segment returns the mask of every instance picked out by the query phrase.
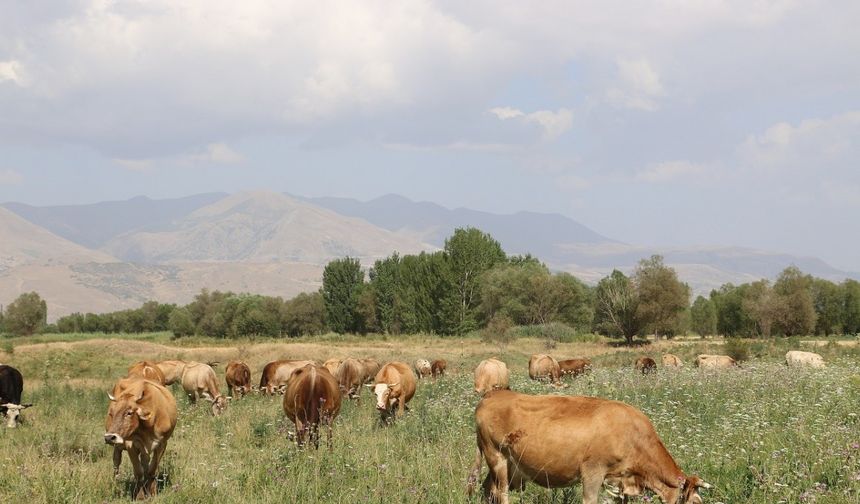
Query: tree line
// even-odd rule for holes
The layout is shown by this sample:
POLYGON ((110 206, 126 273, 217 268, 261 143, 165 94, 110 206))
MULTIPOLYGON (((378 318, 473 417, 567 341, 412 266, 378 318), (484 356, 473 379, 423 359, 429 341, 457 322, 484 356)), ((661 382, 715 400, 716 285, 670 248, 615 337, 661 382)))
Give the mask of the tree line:
POLYGON ((101 314, 76 312, 47 325, 47 305, 36 292, 24 294, 0 312, 0 330, 12 334, 100 332, 127 332, 172 331, 176 337, 200 335, 228 338, 256 336, 293 337, 329 332, 362 334, 371 333, 401 334, 422 332, 443 335, 465 334, 478 329, 563 323, 578 332, 593 332, 630 341, 643 336, 669 337, 690 332, 744 337, 860 333, 860 283, 851 279, 838 284, 805 274, 793 266, 786 268, 774 282, 763 280, 740 285, 726 284, 690 302, 691 290, 658 255, 641 260, 629 276, 616 269, 592 288, 568 273, 554 272, 531 255, 508 256, 493 237, 475 228, 457 229, 439 252, 390 256, 376 261, 366 272, 357 259, 347 257, 331 261, 324 268, 321 290, 285 300, 281 297, 203 290, 186 306, 148 301, 139 308, 101 314))

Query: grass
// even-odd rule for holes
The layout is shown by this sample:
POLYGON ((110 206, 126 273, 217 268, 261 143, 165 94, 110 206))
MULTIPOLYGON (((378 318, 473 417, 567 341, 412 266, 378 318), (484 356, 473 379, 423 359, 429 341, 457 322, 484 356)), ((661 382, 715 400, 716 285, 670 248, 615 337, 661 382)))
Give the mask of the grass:
MULTIPOLYGON (((300 450, 287 437, 293 426, 283 419, 280 398, 251 397, 232 403, 224 415, 215 419, 203 408, 194 408, 175 390, 180 408, 179 421, 162 463, 162 494, 152 502, 419 502, 434 503, 467 502, 462 490, 474 453, 473 409, 478 400, 472 391, 471 372, 477 361, 498 351, 476 339, 411 336, 402 340, 352 337, 289 342, 196 340, 194 347, 156 334, 130 340, 112 336, 92 341, 77 336, 41 346, 42 341, 17 342, 11 353, 3 349, 0 361, 17 366, 25 375, 25 401, 37 404, 23 413, 25 423, 16 430, 0 429, 0 502, 125 502, 130 498, 131 466, 125 457, 118 482, 111 477, 111 449, 102 442, 108 388, 133 360, 145 357, 164 358, 170 356, 222 361, 243 354, 256 375, 266 361, 284 355, 322 359, 335 355, 375 355, 381 359, 447 358, 452 364, 452 375, 436 382, 422 381, 406 417, 391 427, 380 427, 370 396, 365 391, 361 404, 346 402, 335 424, 333 449, 300 450)), ((860 367, 855 348, 836 344, 819 347, 829 363, 825 370, 787 369, 782 363, 783 343, 751 343, 750 357, 742 369, 716 372, 693 369, 689 364, 696 352, 720 353, 722 340, 698 340, 653 344, 632 350, 613 348, 604 342, 560 343, 552 353, 562 357, 584 355, 593 358, 596 370, 558 391, 527 380, 527 355, 543 351, 544 339, 523 337, 511 343, 501 357, 512 367, 512 388, 525 392, 593 395, 625 401, 642 409, 651 419, 670 452, 685 471, 698 474, 717 488, 702 493, 706 503, 860 503, 860 367), (642 354, 657 357, 667 349, 683 358, 688 366, 676 372, 661 370, 654 376, 642 377, 631 370, 632 358, 642 354)), ((514 503, 579 503, 580 488, 549 490, 530 485, 524 493, 514 493, 514 503)))

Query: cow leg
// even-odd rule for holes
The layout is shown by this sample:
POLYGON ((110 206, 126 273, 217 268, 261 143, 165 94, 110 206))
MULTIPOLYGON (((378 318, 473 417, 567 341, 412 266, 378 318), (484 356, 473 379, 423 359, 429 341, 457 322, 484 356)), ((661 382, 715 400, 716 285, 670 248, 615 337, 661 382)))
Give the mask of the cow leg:
POLYGON ((508 463, 503 454, 490 445, 483 450, 489 471, 488 476, 484 483, 484 491, 487 502, 498 504, 509 504, 508 494, 509 492, 509 484, 508 463), (492 481, 488 482, 492 475, 492 481))
POLYGON ((113 457, 114 477, 117 478, 119 474, 119 469, 121 464, 123 449, 118 446, 114 446, 113 457))
POLYGON ((147 491, 150 496, 156 495, 157 491, 157 471, 162 457, 166 448, 166 443, 160 443, 155 446, 154 451, 148 465, 146 477, 147 478, 148 486, 147 491))
POLYGON ((135 484, 133 490, 136 499, 141 500, 145 498, 144 487, 143 489, 144 479, 144 468, 141 463, 141 454, 140 450, 134 447, 128 449, 129 458, 132 464, 135 480, 135 484))
POLYGON ((402 399, 398 399, 398 404, 397 417, 399 418, 403 416, 405 412, 405 403, 402 399))
POLYGON ((604 481, 605 475, 602 471, 594 468, 584 468, 582 475, 583 504, 598 504, 598 497, 604 481))

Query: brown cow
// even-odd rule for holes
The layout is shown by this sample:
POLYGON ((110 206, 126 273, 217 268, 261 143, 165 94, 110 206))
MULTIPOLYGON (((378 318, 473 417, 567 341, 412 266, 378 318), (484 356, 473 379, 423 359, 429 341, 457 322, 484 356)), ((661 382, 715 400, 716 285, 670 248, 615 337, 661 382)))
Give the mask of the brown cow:
POLYGON ((678 368, 683 367, 683 363, 680 358, 675 355, 671 354, 664 354, 662 357, 662 363, 663 367, 670 368, 675 367, 673 368, 678 368))
POLYGON ((575 359, 567 359, 558 361, 559 368, 561 376, 569 375, 573 377, 589 372, 592 368, 592 363, 589 359, 577 358, 575 359))
POLYGON ((544 354, 536 354, 531 356, 529 363, 529 376, 532 380, 543 381, 551 381, 553 384, 560 385, 560 370, 558 362, 551 356, 544 354))
POLYGON ((377 398, 376 407, 381 414, 381 419, 386 422, 394 412, 396 406, 396 416, 401 417, 405 412, 406 404, 414 395, 416 388, 416 378, 411 368, 403 362, 391 362, 382 367, 375 377, 374 384, 367 386, 372 387, 377 398))
POLYGON ((218 381, 215 372, 209 365, 197 362, 187 362, 181 380, 182 386, 192 404, 196 404, 197 400, 201 397, 211 402, 211 411, 214 416, 218 416, 227 408, 228 398, 220 393, 218 386, 218 381))
POLYGON ((731 357, 723 355, 715 355, 701 354, 696 357, 695 363, 696 367, 705 368, 728 368, 738 366, 737 362, 731 357))
POLYGON ((444 376, 445 371, 447 367, 447 361, 443 359, 436 359, 431 364, 431 373, 434 379, 444 376))
POLYGON ((654 373, 656 373, 657 369, 656 362, 651 358, 646 356, 642 356, 637 358, 634 364, 635 369, 640 372, 644 375, 654 373))
POLYGON ((330 358, 324 362, 323 367, 325 367, 333 376, 336 375, 337 370, 343 360, 339 358, 330 358))
POLYGON ((114 389, 114 394, 109 394, 110 402, 105 424, 104 440, 108 444, 114 446, 114 474, 118 474, 123 448, 127 451, 134 470, 136 498, 140 499, 157 494, 157 470, 169 439, 176 425, 177 411, 175 399, 168 389, 154 382, 138 378, 126 378, 117 383, 114 389))
POLYGON ((305 360, 279 360, 268 363, 263 369, 259 388, 261 393, 271 395, 277 392, 283 393, 286 389, 288 383, 293 372, 297 369, 309 364, 316 365, 315 361, 305 360))
POLYGON ((379 363, 376 359, 372 358, 366 358, 360 360, 363 366, 363 383, 368 383, 372 382, 381 367, 379 363))
POLYGON ((153 381, 164 386, 166 380, 164 374, 154 361, 138 361, 128 368, 127 377, 137 377, 153 381))
POLYGON ((509 375, 508 369, 505 363, 495 358, 490 358, 480 362, 474 372, 474 376, 475 390, 480 396, 492 390, 499 389, 508 389, 509 375))
POLYGON ((164 385, 170 385, 181 380, 183 372, 187 363, 186 361, 178 360, 166 360, 155 363, 155 364, 165 377, 164 385))
POLYGON ((423 378, 430 377, 432 373, 432 369, 431 364, 427 359, 417 359, 414 364, 415 373, 419 379, 423 378))
POLYGON ((605 481, 618 487, 624 496, 639 495, 646 489, 653 491, 666 503, 702 504, 696 489, 711 487, 695 476, 687 476, 676 464, 661 441, 649 419, 639 410, 626 404, 601 398, 561 396, 535 396, 500 390, 487 394, 478 405, 476 411, 477 450, 475 462, 470 471, 468 491, 472 493, 480 475, 483 458, 490 469, 482 487, 487 501, 508 504, 508 489, 523 489, 529 480, 548 488, 568 486, 582 480, 583 504, 597 504, 599 491, 605 481))
POLYGON ((309 440, 313 442, 315 448, 319 447, 319 424, 326 426, 328 431, 328 442, 331 447, 332 435, 331 425, 338 413, 341 405, 341 394, 336 380, 325 367, 309 364, 294 371, 283 400, 283 408, 287 417, 294 422, 296 430, 296 440, 300 447, 309 440))
POLYGON ((228 394, 235 397, 240 398, 251 391, 251 372, 249 367, 244 361, 229 361, 225 371, 225 379, 228 389, 228 394))
POLYGON ((335 376, 342 394, 347 396, 351 399, 360 399, 360 390, 363 383, 363 378, 364 368, 359 360, 352 358, 347 358, 342 361, 336 372, 335 376))

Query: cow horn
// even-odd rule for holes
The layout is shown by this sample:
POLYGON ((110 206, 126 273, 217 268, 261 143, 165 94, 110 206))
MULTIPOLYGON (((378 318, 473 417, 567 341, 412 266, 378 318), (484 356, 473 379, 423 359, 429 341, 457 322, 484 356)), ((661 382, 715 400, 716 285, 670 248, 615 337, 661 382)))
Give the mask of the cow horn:
POLYGON ((21 408, 24 409, 31 407, 35 404, 32 403, 26 403, 21 405, 21 408))
POLYGON ((395 382, 393 383, 388 383, 389 388, 393 388, 398 385, 399 385, 399 382, 395 382))
POLYGON ((702 480, 700 480, 696 483, 696 487, 707 489, 710 489, 714 487, 710 484, 702 480))
POLYGON ((109 392, 108 391, 108 396, 110 401, 116 401, 115 397, 109 392))

